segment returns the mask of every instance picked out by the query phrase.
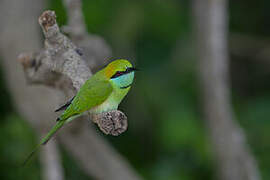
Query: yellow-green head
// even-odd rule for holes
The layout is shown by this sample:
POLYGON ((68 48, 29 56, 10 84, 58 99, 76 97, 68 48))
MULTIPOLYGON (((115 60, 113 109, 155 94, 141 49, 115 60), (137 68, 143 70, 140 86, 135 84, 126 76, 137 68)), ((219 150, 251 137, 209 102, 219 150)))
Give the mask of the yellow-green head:
POLYGON ((124 89, 130 87, 133 81, 134 77, 134 71, 138 70, 137 69, 133 67, 131 63, 127 60, 123 59, 119 59, 112 62, 105 67, 105 74, 106 76, 113 85, 121 89, 124 89))

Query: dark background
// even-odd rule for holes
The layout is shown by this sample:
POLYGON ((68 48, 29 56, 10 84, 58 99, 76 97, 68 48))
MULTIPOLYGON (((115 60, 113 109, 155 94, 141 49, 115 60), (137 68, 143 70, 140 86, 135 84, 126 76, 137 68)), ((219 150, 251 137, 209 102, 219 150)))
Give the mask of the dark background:
MULTIPOLYGON (((130 59, 141 71, 137 73, 133 87, 119 108, 128 115, 129 125, 128 131, 118 137, 105 136, 120 153, 125 156, 128 160, 145 179, 162 180, 185 180, 214 179, 214 170, 213 155, 202 115, 197 78, 197 62, 194 56, 192 29, 191 3, 187 0, 141 0, 133 1, 119 0, 115 1, 101 0, 83 0, 83 11, 89 32, 102 36, 113 49, 113 56, 130 59)), ((229 2, 229 26, 230 74, 233 109, 236 114, 236 118, 245 132, 252 152, 256 158, 263 180, 270 179, 270 145, 269 141, 270 137, 270 84, 270 54, 266 52, 270 47, 270 0, 239 0, 229 2)), ((37 155, 27 168, 18 170, 16 166, 21 163, 25 156, 39 140, 30 126, 14 109, 11 98, 3 77, 3 72, 0 76, 0 179, 25 179, 32 180, 40 178, 40 167, 37 155)), ((76 162, 61 148, 63 165, 66 179, 92 179, 87 176, 76 166, 76 162)), ((58 23, 63 26, 66 22, 66 13, 61 0, 49 0, 47 9, 56 11, 58 23)))

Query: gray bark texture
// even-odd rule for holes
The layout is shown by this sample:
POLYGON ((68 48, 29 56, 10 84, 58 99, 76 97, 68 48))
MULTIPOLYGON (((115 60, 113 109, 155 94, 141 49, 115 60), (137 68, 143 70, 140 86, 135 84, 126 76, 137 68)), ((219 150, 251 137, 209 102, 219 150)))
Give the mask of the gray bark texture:
POLYGON ((228 33, 228 27, 227 0, 208 0, 204 1, 198 0, 193 0, 194 32, 196 37, 197 51, 197 55, 199 62, 199 78, 202 94, 202 99, 204 110, 205 119, 209 130, 209 134, 212 141, 213 149, 215 154, 217 167, 217 175, 219 180, 259 180, 260 176, 256 162, 247 144, 245 135, 242 129, 238 124, 235 118, 231 104, 230 97, 231 99, 229 80, 229 61, 227 45, 228 33))
MULTIPOLYGON (((1 63, 4 70, 6 81, 12 96, 15 106, 18 111, 31 125, 40 136, 45 134, 54 125, 57 115, 52 111, 62 103, 70 97, 75 94, 80 87, 91 75, 90 67, 94 69, 103 64, 107 63, 104 58, 109 56, 111 51, 103 39, 97 36, 92 36, 80 31, 74 35, 74 39, 78 39, 75 43, 82 43, 87 52, 93 52, 88 60, 87 54, 82 54, 80 49, 76 46, 65 36, 60 31, 55 19, 55 14, 51 11, 45 11, 39 19, 45 38, 45 45, 44 49, 40 51, 40 33, 37 19, 41 13, 41 10, 43 6, 42 1, 31 0, 17 1, 4 0, 0 2, 1 23, 0 36, 0 53, 2 57, 1 63), (91 43, 82 40, 85 36, 91 43)), ((59 141, 49 142, 41 152, 42 162, 44 166, 44 179, 64 179, 63 175, 56 143, 60 142, 63 146, 70 154, 85 173, 97 179, 113 179, 117 180, 122 179, 141 179, 130 166, 128 162, 107 143, 93 128, 89 126, 87 120, 90 118, 85 116, 80 118, 63 128, 57 137, 59 141), (48 156, 51 152, 55 152, 55 159, 48 156), (53 171, 51 166, 53 166, 59 171, 53 171), (49 174, 54 172, 59 173, 53 176, 49 174)), ((121 134, 127 123, 120 123, 118 126, 124 125, 119 130, 121 134)), ((120 110, 109 114, 119 120, 119 116, 113 116, 116 112, 121 114, 120 110)), ((67 1, 67 3, 79 3, 80 6, 80 1, 67 1)), ((106 113, 104 118, 109 118, 106 113)), ((100 120, 95 120, 98 122, 104 122, 100 120)), ((73 32, 72 25, 70 29, 73 32)))

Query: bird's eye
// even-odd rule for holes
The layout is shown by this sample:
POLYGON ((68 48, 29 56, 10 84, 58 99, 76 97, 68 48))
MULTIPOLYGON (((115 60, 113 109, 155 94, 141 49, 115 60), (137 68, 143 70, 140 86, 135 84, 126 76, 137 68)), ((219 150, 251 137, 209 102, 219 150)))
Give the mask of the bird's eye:
POLYGON ((110 78, 115 78, 120 76, 125 73, 122 71, 118 71, 110 78))
POLYGON ((111 78, 116 78, 124 74, 127 74, 136 70, 138 69, 132 67, 128 67, 124 70, 126 71, 118 71, 110 78, 113 79, 111 78))
POLYGON ((119 76, 125 73, 122 71, 117 71, 116 75, 119 76))

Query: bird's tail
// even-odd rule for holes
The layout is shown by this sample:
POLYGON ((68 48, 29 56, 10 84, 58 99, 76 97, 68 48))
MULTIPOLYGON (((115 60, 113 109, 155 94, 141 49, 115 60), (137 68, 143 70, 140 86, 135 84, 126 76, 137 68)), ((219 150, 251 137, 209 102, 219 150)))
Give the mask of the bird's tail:
POLYGON ((57 122, 44 138, 42 138, 42 140, 40 142, 27 157, 23 164, 23 166, 27 164, 27 163, 34 154, 39 148, 41 145, 45 145, 50 139, 57 131, 58 130, 65 124, 65 121, 63 120, 59 120, 61 121, 57 121, 57 122))

